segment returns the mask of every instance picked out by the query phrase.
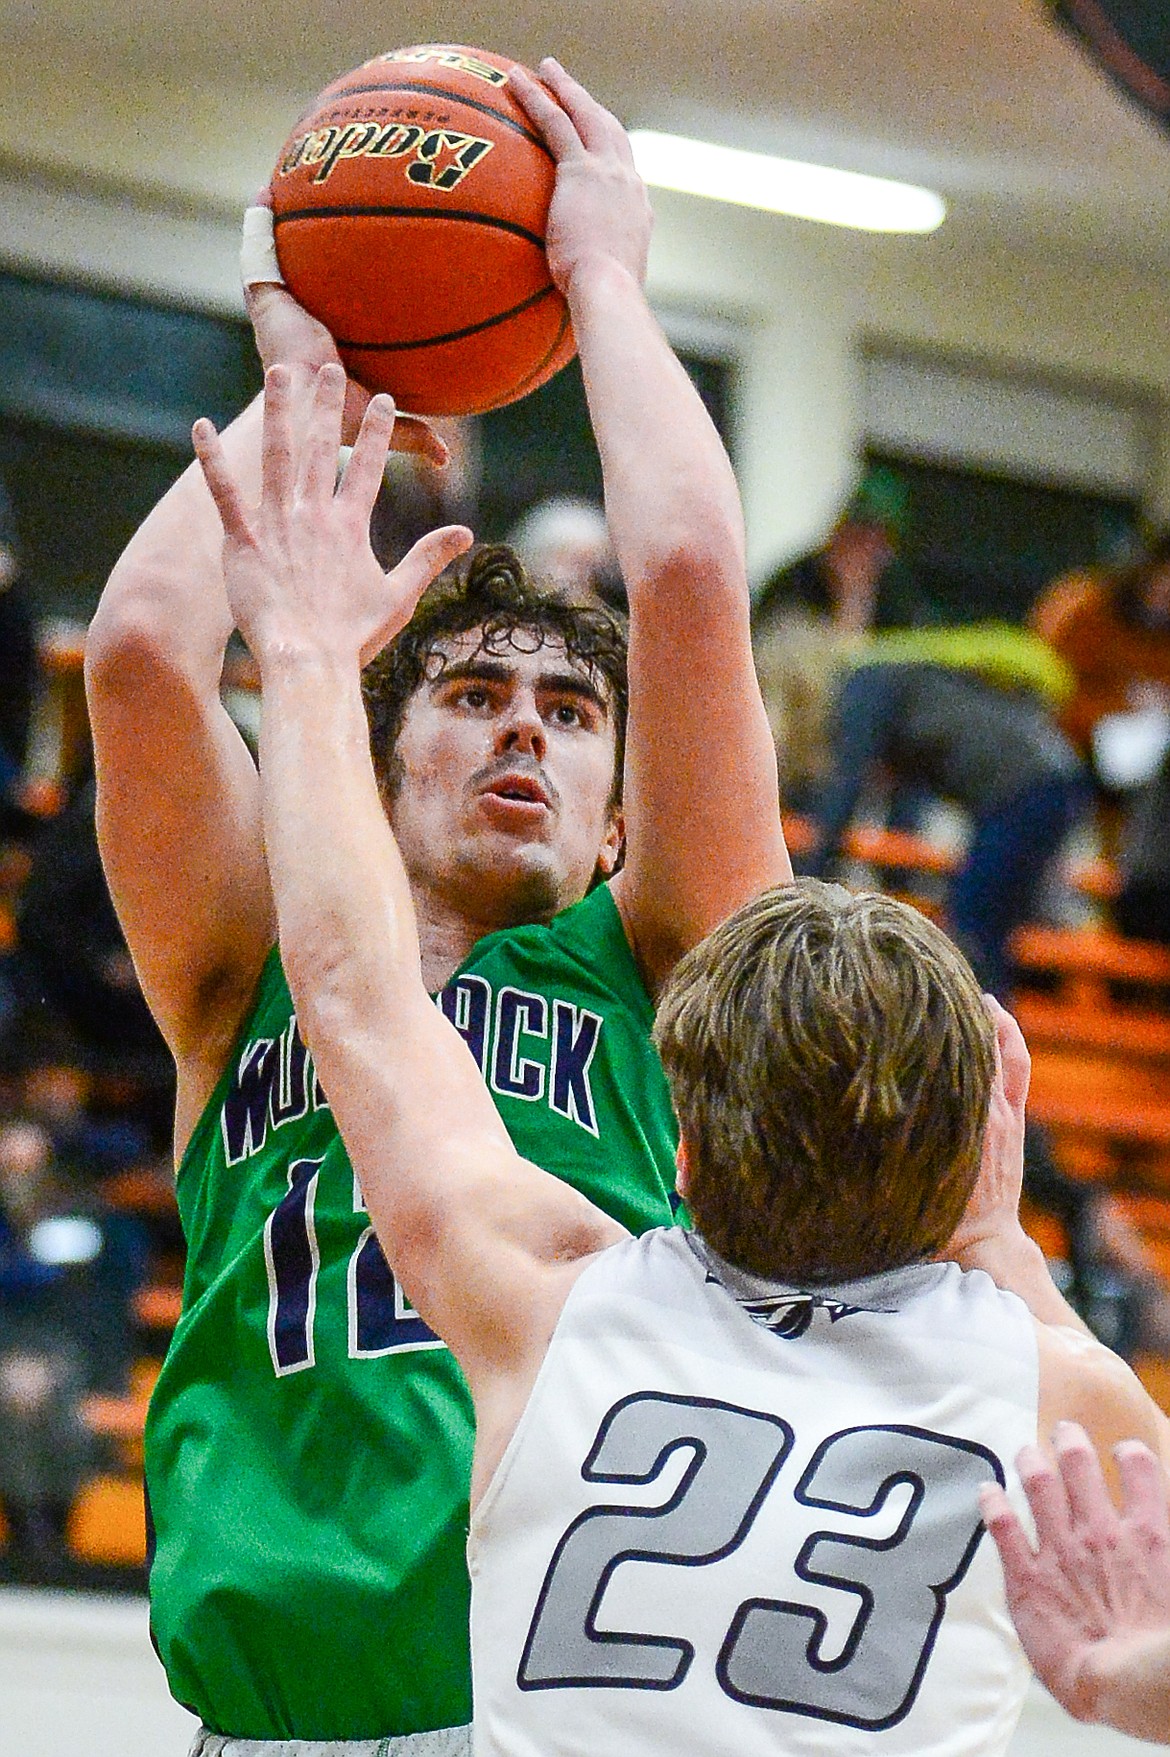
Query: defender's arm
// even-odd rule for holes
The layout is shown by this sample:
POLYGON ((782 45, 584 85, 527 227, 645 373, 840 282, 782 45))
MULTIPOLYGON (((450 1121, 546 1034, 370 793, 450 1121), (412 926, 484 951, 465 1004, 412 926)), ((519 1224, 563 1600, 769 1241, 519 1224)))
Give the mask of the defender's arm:
MULTIPOLYGON (((197 464, 190 466, 133 537, 111 576, 87 640, 86 679, 97 762, 99 839, 108 881, 146 997, 179 1066, 176 1149, 181 1150, 219 1076, 252 996, 276 928, 262 840, 258 778, 251 757, 221 703, 219 687, 225 649, 234 625, 224 588, 221 522, 197 464)), ((285 363, 297 398, 308 403, 319 368, 338 359, 332 339, 279 285, 253 281, 245 291, 259 351, 266 364, 285 363)), ((262 410, 259 399, 223 433, 221 444, 236 480, 248 495, 259 489, 262 410)), ((443 462, 444 446, 421 422, 400 422, 393 443, 443 462)), ((368 398, 350 385, 346 413, 355 422, 368 398)))
POLYGON ((423 989, 410 888, 374 780, 360 686, 360 663, 403 626, 423 588, 471 539, 461 527, 434 532, 386 577, 370 552, 367 526, 394 415, 388 398, 374 399, 341 487, 334 493, 333 476, 344 383, 340 367, 322 373, 311 419, 294 425, 285 375, 268 373, 263 501, 248 511, 212 431, 201 423, 196 442, 223 518, 225 564, 232 606, 260 666, 264 691, 261 760, 264 830, 284 962, 302 1031, 356 1170, 379 1238, 419 1313, 450 1343, 475 1390, 540 1358, 566 1289, 565 1270, 623 1233, 575 1192, 518 1158, 468 1049, 423 989))
POLYGON ((702 403, 641 292, 651 215, 623 127, 552 60, 540 70, 548 90, 516 69, 512 87, 559 162, 547 234, 550 271, 569 303, 603 469, 607 519, 630 600, 630 712, 625 777, 626 863, 613 887, 634 949, 650 987, 659 987, 679 957, 750 896, 792 876, 780 824, 775 756, 752 659, 742 511, 730 462, 702 403))
POLYGON ((1127 1437, 1138 1437, 1158 1447, 1170 1463, 1170 1425, 1126 1364, 1097 1341, 1055 1287, 1040 1249, 1025 1235, 1019 1219, 1025 1109, 1030 1069, 1027 1047, 1015 1019, 989 995, 985 998, 996 1024, 997 1062, 979 1176, 965 1213, 945 1253, 966 1269, 982 1269, 1002 1288, 1022 1298, 1036 1322, 1040 1364, 1039 1432, 1045 1437, 1057 1421, 1080 1420, 1100 1447, 1127 1437))

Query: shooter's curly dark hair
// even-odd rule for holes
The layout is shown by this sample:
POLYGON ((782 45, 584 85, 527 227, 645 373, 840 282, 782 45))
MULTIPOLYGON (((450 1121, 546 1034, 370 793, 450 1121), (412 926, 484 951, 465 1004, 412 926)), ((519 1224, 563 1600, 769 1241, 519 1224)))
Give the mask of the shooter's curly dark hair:
POLYGON ((401 767, 394 753, 408 703, 423 683, 436 681, 445 670, 444 641, 473 630, 481 631, 480 651, 497 655, 514 644, 518 632, 562 646, 568 660, 582 668, 608 701, 615 728, 616 748, 612 804, 620 802, 628 705, 627 638, 624 622, 608 610, 573 603, 532 581, 515 552, 505 545, 480 545, 427 591, 406 628, 364 669, 362 683, 375 772, 384 798, 392 800, 401 781, 401 767))

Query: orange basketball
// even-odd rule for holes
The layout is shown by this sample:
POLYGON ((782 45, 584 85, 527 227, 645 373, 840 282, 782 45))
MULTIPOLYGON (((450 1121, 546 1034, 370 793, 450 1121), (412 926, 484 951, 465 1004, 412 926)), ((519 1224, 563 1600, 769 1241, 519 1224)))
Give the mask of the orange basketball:
POLYGON ((379 56, 330 84, 294 127, 271 179, 276 246, 283 277, 298 301, 330 330, 350 374, 370 389, 389 391, 403 410, 426 415, 478 413, 506 404, 535 389, 572 358, 575 350, 567 306, 549 276, 543 240, 556 169, 551 154, 505 85, 511 60, 461 46, 433 45, 400 49, 379 56))

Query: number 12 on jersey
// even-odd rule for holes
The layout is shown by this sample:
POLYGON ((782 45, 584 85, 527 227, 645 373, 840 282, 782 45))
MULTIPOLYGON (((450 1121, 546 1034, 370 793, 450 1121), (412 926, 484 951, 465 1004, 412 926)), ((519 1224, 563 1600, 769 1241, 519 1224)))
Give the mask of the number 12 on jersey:
MULTIPOLYGON (((289 1191, 268 1217, 264 1230, 264 1249, 269 1291, 268 1336, 270 1354, 277 1377, 314 1366, 316 1298, 320 1261, 314 1210, 323 1159, 300 1159, 289 1164, 289 1191)), ((349 1257, 347 1273, 348 1349, 349 1358, 360 1359, 445 1346, 410 1307, 390 1270, 371 1227, 366 1227, 349 1257)), ((354 1178, 354 1213, 365 1212, 360 1187, 354 1178)))

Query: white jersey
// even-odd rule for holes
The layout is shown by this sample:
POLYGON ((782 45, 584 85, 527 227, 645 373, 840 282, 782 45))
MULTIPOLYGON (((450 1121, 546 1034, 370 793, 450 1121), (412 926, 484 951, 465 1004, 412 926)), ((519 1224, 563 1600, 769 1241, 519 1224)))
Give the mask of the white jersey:
POLYGON ((998 1558, 981 1531, 978 1486, 998 1478, 1018 1509, 1024 1501, 1011 1461, 1037 1434, 1038 1361, 1034 1322, 1022 1302, 953 1264, 920 1265, 813 1294, 762 1282, 727 1267, 692 1234, 661 1229, 606 1250, 573 1286, 521 1421, 471 1523, 472 1644, 476 1757, 955 1757, 1003 1752, 1015 1725, 1029 1674, 1007 1613, 998 1558))

